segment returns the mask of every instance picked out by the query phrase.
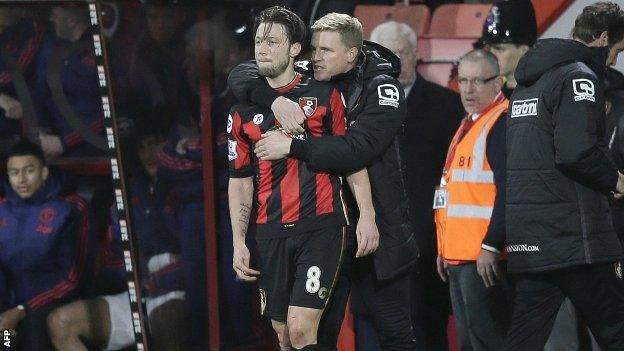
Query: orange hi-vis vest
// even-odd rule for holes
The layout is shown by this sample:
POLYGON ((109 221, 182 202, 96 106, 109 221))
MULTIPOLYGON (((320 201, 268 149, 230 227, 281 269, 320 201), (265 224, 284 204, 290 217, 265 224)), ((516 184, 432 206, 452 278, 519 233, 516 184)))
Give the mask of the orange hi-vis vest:
POLYGON ((493 209, 496 193, 496 189, 492 170, 486 156, 486 145, 488 136, 492 128, 500 118, 504 118, 509 102, 503 95, 499 94, 492 104, 480 115, 468 131, 464 130, 471 117, 465 118, 455 135, 450 145, 439 190, 446 192, 445 207, 435 209, 435 215, 438 249, 438 254, 451 264, 459 264, 466 261, 476 261, 480 254, 482 242, 487 232, 493 209))

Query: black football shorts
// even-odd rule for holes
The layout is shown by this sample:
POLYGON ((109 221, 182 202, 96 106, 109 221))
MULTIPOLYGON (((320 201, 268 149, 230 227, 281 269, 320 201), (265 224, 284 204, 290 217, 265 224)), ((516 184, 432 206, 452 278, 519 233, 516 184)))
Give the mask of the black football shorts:
POLYGON ((257 246, 259 257, 259 268, 261 273, 259 283, 262 314, 276 321, 285 322, 289 305, 323 310, 331 295, 338 276, 346 249, 346 235, 344 226, 332 226, 306 232, 282 238, 257 239, 257 246))

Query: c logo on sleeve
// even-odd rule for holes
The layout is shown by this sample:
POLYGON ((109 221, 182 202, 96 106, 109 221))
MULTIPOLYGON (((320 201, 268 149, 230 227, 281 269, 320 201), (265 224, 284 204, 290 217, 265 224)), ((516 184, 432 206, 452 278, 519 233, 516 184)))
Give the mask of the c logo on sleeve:
POLYGON ((399 91, 397 87, 391 84, 383 84, 378 86, 379 105, 386 106, 391 106, 397 108, 399 104, 399 91))
POLYGON ((576 101, 587 100, 595 102, 595 91, 594 84, 591 80, 587 79, 573 79, 573 90, 575 95, 574 100, 576 101))

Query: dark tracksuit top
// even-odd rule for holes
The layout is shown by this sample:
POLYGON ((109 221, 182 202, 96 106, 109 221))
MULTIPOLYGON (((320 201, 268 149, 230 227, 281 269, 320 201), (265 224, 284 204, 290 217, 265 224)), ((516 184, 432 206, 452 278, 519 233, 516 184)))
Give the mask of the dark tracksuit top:
POLYGON ((193 203, 198 203, 203 204, 202 157, 201 140, 197 137, 187 137, 188 141, 187 146, 186 153, 181 155, 177 153, 176 148, 177 143, 183 138, 179 125, 174 125, 170 131, 165 144, 157 155, 159 163, 158 176, 159 180, 174 186, 180 202, 184 204, 193 203))
MULTIPOLYGON (((39 50, 46 37, 44 26, 29 20, 21 20, 13 26, 4 29, 0 36, 0 45, 15 62, 28 87, 33 87, 35 79, 36 66, 39 50)), ((6 62, 0 56, 0 94, 6 94, 18 100, 20 99, 16 91, 14 79, 14 75, 9 68, 6 62)), ((5 111, 0 109, 0 138, 11 138, 22 134, 24 119, 20 120, 10 119, 5 117, 5 111)))
POLYGON ((199 139, 189 139, 189 144, 186 153, 182 155, 178 154, 175 149, 177 143, 182 137, 179 131, 173 128, 163 149, 158 155, 159 162, 158 179, 169 184, 174 187, 179 201, 177 230, 183 267, 182 271, 186 295, 187 304, 190 308, 190 318, 192 325, 189 337, 198 345, 202 344, 205 334, 204 326, 207 319, 207 297, 204 220, 202 168, 201 162, 202 154, 199 139))
MULTIPOLYGON (((63 195, 61 191, 63 184, 52 172, 43 186, 29 199, 22 199, 5 183, 5 196, 0 198, 0 275, 6 276, 6 286, 0 290, 10 295, 13 305, 4 306, 7 310, 19 304, 25 305, 27 313, 41 309, 58 302, 67 302, 82 297, 85 290, 85 282, 93 257, 92 245, 94 241, 90 224, 87 205, 81 198, 75 195, 63 195)), ((1 301, 7 296, 0 296, 1 301)))
MULTIPOLYGON (((131 203, 131 221, 133 230, 139 249, 139 267, 146 295, 153 297, 176 290, 183 290, 182 275, 182 265, 180 261, 165 265, 151 274, 148 270, 148 263, 154 256, 165 253, 179 254, 179 210, 177 193, 172 189, 158 182, 152 189, 147 175, 141 170, 134 173, 129 183, 129 195, 131 203)), ((118 291, 127 290, 126 273, 124 265, 123 245, 116 208, 112 207, 111 212, 111 224, 107 232, 106 243, 102 251, 102 265, 99 278, 104 280, 118 291)))
MULTIPOLYGON (((65 151, 64 156, 97 156, 104 155, 104 152, 89 144, 66 120, 67 111, 63 109, 63 102, 67 103, 77 118, 92 132, 99 135, 103 135, 104 125, 103 127, 104 113, 102 107, 101 95, 95 58, 92 48, 70 54, 61 61, 61 67, 51 64, 60 53, 59 49, 72 44, 59 39, 43 43, 37 66, 37 80, 34 93, 33 100, 37 106, 37 117, 42 126, 48 128, 60 137, 65 151), (58 79, 49 80, 49 75, 56 69, 60 69, 60 86, 55 87, 49 85, 59 83, 58 79), (54 99, 54 92, 61 88, 63 98, 54 99)), ((87 42, 92 40, 91 31, 87 30, 78 41, 87 42)))

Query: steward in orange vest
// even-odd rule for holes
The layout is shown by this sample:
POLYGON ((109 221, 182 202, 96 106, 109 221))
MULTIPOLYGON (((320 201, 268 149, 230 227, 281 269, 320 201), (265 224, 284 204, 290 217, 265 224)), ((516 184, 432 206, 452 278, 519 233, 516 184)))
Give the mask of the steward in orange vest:
POLYGON ((462 122, 452 141, 448 151, 441 181, 435 192, 434 203, 438 247, 437 270, 442 280, 449 282, 449 290, 460 348, 464 350, 499 351, 504 342, 511 311, 510 287, 504 273, 505 265, 500 263, 501 255, 505 242, 505 218, 506 130, 506 114, 509 103, 501 92, 502 82, 497 59, 490 51, 474 50, 460 58, 458 79, 462 104, 469 115, 462 122))
POLYGON ((438 250, 438 254, 450 264, 459 264, 467 261, 472 262, 476 261, 482 248, 482 243, 489 226, 496 195, 493 173, 487 158, 486 152, 488 135, 496 122, 505 115, 509 102, 503 95, 499 94, 490 106, 473 122, 471 116, 466 117, 462 122, 450 145, 441 182, 435 193, 434 203, 438 250))

